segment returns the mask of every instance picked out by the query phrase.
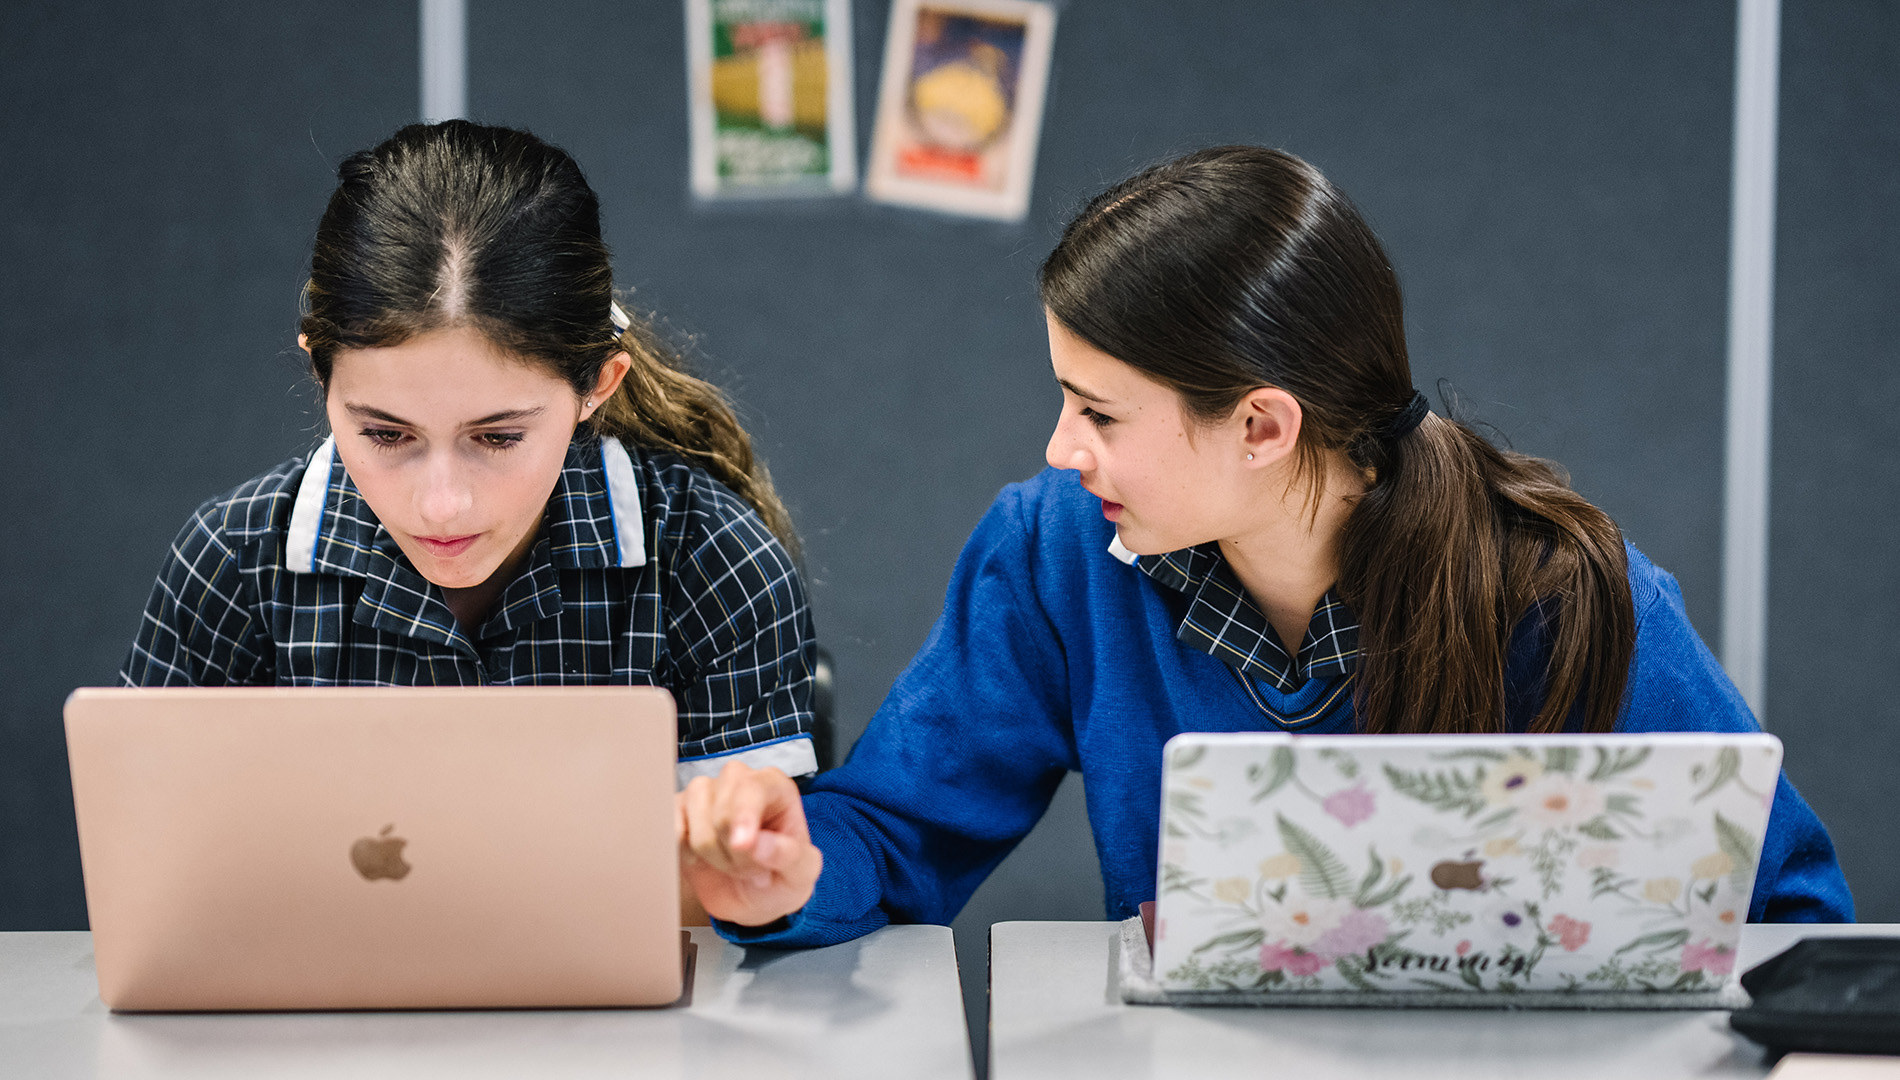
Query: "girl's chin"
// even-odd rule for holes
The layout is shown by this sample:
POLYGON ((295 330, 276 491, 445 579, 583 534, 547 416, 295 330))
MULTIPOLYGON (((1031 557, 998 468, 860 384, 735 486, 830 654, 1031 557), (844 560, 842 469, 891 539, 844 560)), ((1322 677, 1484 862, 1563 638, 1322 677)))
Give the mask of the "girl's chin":
POLYGON ((1115 534, 1122 546, 1137 554, 1151 554, 1153 549, 1148 545, 1152 539, 1139 524, 1127 520, 1125 513, 1120 520, 1115 521, 1115 534))
POLYGON ((443 560, 427 559, 425 563, 417 563, 417 570, 425 579, 443 589, 468 589, 481 585, 491 577, 497 568, 493 566, 478 566, 471 563, 465 558, 459 558, 446 565, 443 560))
POLYGON ((1199 541, 1176 542, 1177 538, 1153 535, 1124 520, 1117 523, 1117 536, 1124 548, 1138 556, 1152 556, 1161 555, 1195 546, 1199 541))

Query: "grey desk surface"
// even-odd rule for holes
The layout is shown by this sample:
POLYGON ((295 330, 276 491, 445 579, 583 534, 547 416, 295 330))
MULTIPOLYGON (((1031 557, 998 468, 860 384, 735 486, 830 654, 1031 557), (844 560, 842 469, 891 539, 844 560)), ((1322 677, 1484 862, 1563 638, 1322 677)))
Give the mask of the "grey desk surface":
POLYGON ((153 1015, 113 1015, 98 1001, 89 933, 0 933, 0 1076, 46 1078, 151 1078, 483 1077, 901 1077, 968 1080, 973 1074, 951 933, 945 926, 895 926, 842 946, 799 952, 740 949, 699 928, 691 932, 698 949, 691 1002, 683 1007, 649 1010, 153 1015))
MULTIPOLYGON (((1758 1078, 1770 1072, 1759 1048, 1728 1029, 1726 1012, 1540 1012, 1213 1007, 1180 1008, 1122 1004, 1116 982, 1116 926, 1091 922, 1007 922, 991 928, 990 1080, 1086 1076, 1106 1080, 1177 1077, 1203 1079, 1273 1075, 1323 1080, 1339 1077, 1421 1077, 1467 1080, 1489 1077, 1607 1077, 1623 1080, 1657 1077, 1758 1078)), ((1825 926, 1746 926, 1737 971, 1770 957, 1803 936, 1822 934, 1900 934, 1900 924, 1825 926)))

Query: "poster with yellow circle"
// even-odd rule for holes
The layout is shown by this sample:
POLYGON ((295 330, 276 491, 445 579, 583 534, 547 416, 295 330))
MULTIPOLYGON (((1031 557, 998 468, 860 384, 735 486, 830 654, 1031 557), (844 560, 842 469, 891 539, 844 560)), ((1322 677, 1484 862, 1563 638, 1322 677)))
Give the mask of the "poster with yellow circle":
POLYGON ((876 200, 998 220, 1019 220, 1026 214, 1043 108, 1054 25, 1053 6, 1031 0, 900 0, 893 6, 867 184, 868 194, 876 200))

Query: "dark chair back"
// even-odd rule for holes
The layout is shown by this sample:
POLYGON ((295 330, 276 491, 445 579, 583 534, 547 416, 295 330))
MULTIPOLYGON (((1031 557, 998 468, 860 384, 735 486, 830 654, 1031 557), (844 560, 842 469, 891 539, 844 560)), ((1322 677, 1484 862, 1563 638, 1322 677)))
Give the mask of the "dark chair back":
POLYGON ((813 676, 812 705, 814 715, 812 736, 819 769, 824 770, 836 766, 834 697, 833 690, 833 659, 823 646, 815 646, 816 658, 813 676))

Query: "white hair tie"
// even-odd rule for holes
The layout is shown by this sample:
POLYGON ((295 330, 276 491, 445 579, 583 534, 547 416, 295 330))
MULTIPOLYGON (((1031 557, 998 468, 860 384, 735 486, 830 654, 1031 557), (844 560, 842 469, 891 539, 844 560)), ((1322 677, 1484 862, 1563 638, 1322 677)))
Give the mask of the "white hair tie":
POLYGON ((624 332, 631 326, 631 318, 621 307, 616 300, 610 300, 610 318, 612 323, 618 331, 624 332))

